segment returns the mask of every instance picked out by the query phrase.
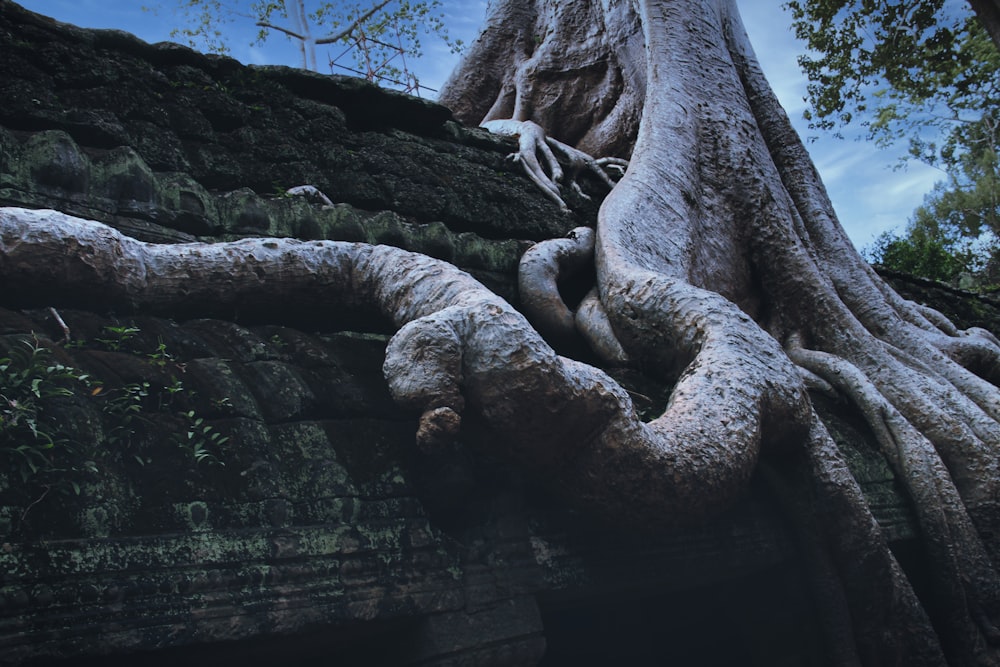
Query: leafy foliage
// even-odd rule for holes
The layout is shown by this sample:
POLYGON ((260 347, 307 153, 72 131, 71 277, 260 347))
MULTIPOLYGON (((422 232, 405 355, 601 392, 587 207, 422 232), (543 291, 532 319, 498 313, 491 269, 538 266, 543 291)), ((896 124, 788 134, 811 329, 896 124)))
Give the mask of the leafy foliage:
MULTIPOLYGON (((194 392, 190 391, 178 376, 171 374, 168 383, 133 382, 105 391, 94 391, 104 400, 103 411, 110 421, 106 436, 107 444, 131 450, 146 433, 151 422, 149 416, 155 414, 173 414, 180 420, 172 437, 175 444, 198 464, 225 465, 218 455, 219 449, 230 440, 190 409, 181 407, 181 403, 192 400, 194 392)), ((130 352, 146 358, 151 365, 162 371, 183 369, 183 364, 177 364, 162 339, 158 339, 156 348, 146 354, 131 348, 131 344, 141 332, 139 328, 129 325, 103 327, 104 335, 94 340, 106 349, 118 352, 130 352)), ((150 462, 134 450, 132 456, 141 466, 150 462)))
POLYGON ((811 52, 798 59, 809 80, 807 118, 815 129, 834 130, 857 122, 866 129, 868 138, 883 146, 906 140, 909 157, 941 169, 946 175, 915 214, 903 236, 882 235, 872 251, 886 264, 900 263, 897 268, 941 279, 981 265, 1000 229, 998 160, 1000 112, 994 103, 1000 93, 1000 52, 967 4, 943 0, 903 0, 899 2, 872 2, 868 0, 790 0, 785 6, 792 11, 796 35, 807 43, 811 52), (958 253, 946 258, 941 252, 958 253))
MULTIPOLYGON (((176 12, 182 17, 183 25, 170 31, 171 37, 182 40, 193 48, 200 49, 206 52, 228 55, 230 51, 225 31, 226 24, 232 21, 236 14, 220 0, 180 0, 176 12)), ((159 8, 155 7, 145 9, 155 11, 159 8)))
MULTIPOLYGON (((134 382, 110 391, 103 395, 105 402, 103 408, 103 412, 111 417, 110 424, 106 435, 107 443, 112 446, 127 449, 131 448, 138 429, 138 425, 143 422, 144 401, 148 398, 150 391, 150 382, 134 382)), ((145 464, 145 460, 137 454, 132 454, 139 464, 145 464)))
POLYGON ((903 235, 888 231, 880 235, 873 244, 863 251, 867 259, 872 263, 889 269, 944 282, 956 282, 964 274, 971 274, 980 266, 980 261, 972 250, 946 238, 929 235, 911 228, 903 235))
POLYGON ((990 289, 998 282, 997 267, 998 248, 996 235, 985 225, 975 210, 982 203, 975 201, 977 193, 951 190, 939 183, 933 192, 926 196, 924 204, 918 209, 902 234, 890 231, 882 234, 863 253, 869 262, 894 270, 959 285, 971 289, 990 289))
POLYGON ((930 230, 932 234, 944 233, 954 239, 966 239, 972 245, 979 245, 983 251, 989 251, 1000 227, 1000 212, 996 195, 1000 191, 996 171, 992 170, 981 174, 980 179, 966 189, 956 182, 950 188, 944 183, 938 183, 933 191, 925 197, 924 204, 915 211, 912 223, 913 228, 930 230))
MULTIPOLYGON (((29 488, 42 489, 42 493, 32 506, 52 490, 80 493, 82 483, 88 474, 97 473, 103 454, 98 445, 120 451, 132 450, 132 457, 143 466, 149 462, 134 447, 147 434, 153 414, 171 415, 176 424, 172 441, 197 464, 224 465, 218 455, 229 440, 190 408, 180 406, 194 397, 176 375, 165 385, 142 380, 110 389, 80 369, 57 362, 51 349, 32 337, 18 341, 8 355, 0 358, 0 456, 7 458, 7 468, 29 488), (103 438, 85 442, 62 422, 67 414, 59 406, 74 400, 98 401, 103 415, 103 438)), ((129 347, 141 330, 132 326, 108 326, 94 342, 108 350, 144 355, 155 368, 165 370, 174 361, 161 340, 151 353, 143 354, 129 347)))
POLYGON ((193 409, 180 414, 185 421, 185 428, 175 436, 178 446, 189 453, 198 464, 215 465, 221 466, 225 463, 219 459, 216 452, 228 442, 229 438, 223 435, 212 426, 205 423, 204 418, 198 417, 193 409))
POLYGON ((408 65, 409 60, 422 56, 422 37, 431 36, 441 40, 455 52, 461 49, 461 41, 450 39, 442 17, 440 0, 413 2, 402 0, 310 3, 311 10, 303 0, 255 1, 242 10, 243 3, 234 0, 180 0, 176 11, 184 25, 171 32, 172 36, 181 38, 193 47, 214 53, 227 54, 231 51, 227 35, 233 23, 250 20, 259 28, 257 44, 261 44, 274 32, 282 33, 298 43, 304 68, 318 70, 315 49, 317 45, 332 44, 333 48, 328 63, 332 71, 344 71, 363 76, 369 80, 415 92, 421 88, 419 81, 408 65), (313 27, 329 33, 323 37, 313 36, 313 27))
POLYGON ((108 349, 114 351, 118 351, 124 349, 127 344, 138 335, 140 330, 137 327, 127 326, 108 326, 104 327, 105 337, 101 338, 96 338, 96 341, 102 344, 108 349))
MULTIPOLYGON (((860 0, 790 0, 785 6, 792 11, 795 34, 806 43, 811 52, 799 57, 799 63, 809 80, 808 91, 811 110, 805 115, 815 128, 830 130, 858 120, 877 142, 891 142, 904 137, 912 138, 913 157, 941 159, 938 146, 919 137, 921 129, 951 129, 957 124, 977 123, 998 91, 1000 54, 968 7, 939 0, 905 0, 895 3, 860 0)), ((955 146, 964 145, 959 136, 955 146)))
POLYGON ((81 446, 66 435, 50 408, 52 399, 72 397, 75 392, 90 393, 90 377, 76 369, 55 361, 50 350, 34 339, 24 339, 9 355, 0 359, 0 450, 9 460, 10 467, 23 482, 37 483, 47 489, 56 488, 80 492, 79 478, 81 474, 97 471, 95 463, 87 457, 81 446))

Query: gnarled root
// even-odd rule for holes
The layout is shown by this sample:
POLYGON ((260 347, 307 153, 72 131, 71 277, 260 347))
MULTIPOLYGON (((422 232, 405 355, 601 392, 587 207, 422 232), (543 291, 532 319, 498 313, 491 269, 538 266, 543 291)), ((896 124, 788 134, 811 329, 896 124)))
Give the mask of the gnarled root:
POLYGON ((627 167, 627 161, 617 158, 604 158, 596 159, 588 154, 551 137, 546 137, 546 143, 552 148, 562 154, 569 165, 570 185, 576 193, 585 198, 590 198, 582 192, 575 178, 585 171, 596 177, 611 190, 615 185, 615 181, 611 179, 604 167, 611 166, 622 175, 627 167))
POLYGON ((324 193, 313 185, 301 185, 287 189, 285 194, 289 196, 298 196, 304 198, 312 203, 324 206, 334 206, 332 200, 324 193))
POLYGON ((500 120, 482 122, 481 127, 497 135, 517 139, 519 144, 519 151, 508 156, 522 165, 527 176, 542 189, 543 193, 557 204, 562 211, 568 212, 569 210, 560 193, 558 184, 563 178, 562 168, 545 141, 545 131, 538 125, 530 121, 500 120), (543 168, 539 160, 540 154, 547 168, 543 168))
POLYGON ((592 289, 580 303, 575 313, 568 307, 559 292, 559 280, 569 277, 592 264, 595 236, 592 229, 578 226, 564 238, 543 241, 531 247, 521 258, 518 271, 518 283, 522 307, 532 324, 548 339, 554 342, 565 342, 581 334, 592 350, 605 361, 616 364, 627 363, 628 357, 615 335, 596 288, 592 289))
POLYGON ((571 338, 575 331, 574 314, 565 303, 559 293, 558 281, 593 263, 594 231, 586 227, 579 227, 572 230, 563 239, 552 239, 535 244, 522 255, 518 269, 518 285, 522 308, 540 333, 555 340, 565 340, 571 338))
POLYGON ((509 157, 523 166, 527 176, 540 187, 545 195, 551 199, 564 211, 569 211, 558 186, 564 180, 564 172, 553 152, 553 148, 563 155, 569 166, 569 187, 580 196, 589 199, 576 181, 576 177, 585 170, 603 182, 609 189, 614 187, 615 181, 610 178, 604 167, 609 167, 622 174, 627 166, 627 161, 617 158, 606 158, 596 159, 584 152, 547 136, 543 128, 534 122, 508 119, 485 121, 479 126, 497 135, 518 139, 520 149, 509 157))
MULTIPOLYGON (((620 522, 624 518, 643 526, 687 523, 723 506, 739 495, 754 469, 762 435, 774 427, 793 428, 808 405, 793 370, 770 338, 748 321, 750 333, 718 326, 718 319, 696 308, 684 286, 654 285, 649 293, 675 298, 699 352, 679 383, 667 412, 649 425, 638 420, 627 392, 600 370, 557 356, 520 313, 466 274, 447 263, 391 247, 328 241, 303 242, 287 239, 248 239, 231 243, 158 245, 134 241, 103 225, 48 211, 0 208, 0 274, 11 293, 29 294, 50 303, 83 298, 112 307, 164 312, 183 306, 189 312, 218 312, 219 306, 237 307, 271 294, 279 299, 312 295, 325 309, 371 303, 400 328, 389 345, 384 368, 393 394, 401 403, 421 413, 421 446, 438 448, 459 430, 464 410, 473 409, 485 424, 496 450, 596 512, 620 522), (760 354, 744 354, 747 344, 766 346, 760 354)), ((737 310, 718 296, 698 292, 737 318, 737 310)), ((636 308, 657 310, 664 304, 636 296, 636 308)))

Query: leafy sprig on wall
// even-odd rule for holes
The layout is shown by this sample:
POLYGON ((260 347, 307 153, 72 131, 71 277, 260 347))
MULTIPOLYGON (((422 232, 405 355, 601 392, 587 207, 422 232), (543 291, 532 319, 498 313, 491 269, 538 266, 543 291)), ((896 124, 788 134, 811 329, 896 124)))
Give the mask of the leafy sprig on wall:
MULTIPOLYGON (((224 465, 224 449, 230 440, 189 406, 195 394, 173 373, 167 381, 143 380, 112 387, 80 369, 57 360, 53 344, 32 335, 17 339, 6 356, 0 357, 0 456, 7 459, 8 481, 28 489, 32 499, 24 513, 53 491, 80 494, 87 481, 100 472, 102 462, 115 453, 129 455, 142 466, 152 462, 137 446, 139 441, 151 435, 150 425, 166 417, 176 425, 169 439, 196 465, 224 465), (65 404, 74 401, 94 402, 101 415, 100 435, 81 436, 65 423, 65 404)), ((152 366, 162 372, 172 369, 182 372, 183 365, 177 364, 161 339, 153 352, 144 353, 133 345, 141 330, 130 326, 106 326, 93 342, 77 341, 70 346, 76 349, 91 347, 144 357, 152 366)))
POLYGON ((51 407, 55 401, 78 395, 94 395, 97 391, 89 375, 55 360, 51 351, 34 336, 18 341, 6 357, 0 358, 0 451, 9 461, 10 470, 22 481, 37 484, 47 492, 51 489, 80 491, 80 481, 85 474, 96 472, 97 465, 91 456, 92 448, 71 438, 64 430, 51 407))

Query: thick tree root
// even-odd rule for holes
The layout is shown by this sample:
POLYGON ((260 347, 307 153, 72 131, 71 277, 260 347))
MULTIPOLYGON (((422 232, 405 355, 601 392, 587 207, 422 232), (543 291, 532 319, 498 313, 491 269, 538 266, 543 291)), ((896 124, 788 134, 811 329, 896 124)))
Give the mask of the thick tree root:
MULTIPOLYGON (((959 494, 933 446, 878 390, 871 380, 859 369, 845 359, 827 353, 804 349, 797 337, 792 337, 786 347, 791 359, 826 381, 851 400, 867 421, 896 475, 912 499, 930 556, 938 566, 934 571, 936 598, 949 610, 943 617, 949 635, 967 647, 981 646, 983 642, 998 643, 1000 635, 987 610, 996 610, 1000 597, 1000 582, 959 494)), ((968 660, 979 659, 974 655, 967 655, 968 660)))
MULTIPOLYGON (((829 604, 834 635, 858 645, 836 654, 841 663, 941 665, 946 657, 954 665, 998 665, 1000 654, 993 646, 997 577, 989 556, 1000 560, 1000 376, 1000 348, 995 337, 978 331, 961 332, 938 313, 901 299, 862 261, 845 235, 807 153, 761 73, 732 1, 645 0, 629 3, 498 0, 492 4, 490 27, 468 61, 490 76, 475 79, 463 66, 444 97, 474 118, 530 118, 565 137, 577 137, 591 154, 631 152, 627 172, 601 206, 594 250, 598 288, 576 315, 598 300, 612 336, 633 364, 677 382, 668 411, 673 434, 682 416, 707 426, 694 437, 717 460, 710 442, 733 442, 729 466, 749 452, 747 433, 755 433, 786 466, 795 496, 816 496, 817 502, 800 509, 802 536, 813 538, 812 554, 829 553, 816 578, 838 576, 852 627, 844 629, 843 604, 829 604), (850 399, 866 417, 918 508, 926 553, 939 577, 929 606, 940 641, 887 547, 860 491, 821 423, 797 410, 792 395, 805 387, 850 399), (574 126, 573 100, 621 99, 574 126), (626 84, 620 97, 602 95, 613 81, 583 65, 632 63, 615 71, 614 82, 626 84), (556 61, 586 43, 586 56, 574 57, 574 70, 556 61), (798 364, 792 363, 775 342, 784 340, 798 364), (747 384, 746 396, 722 377, 747 384), (737 425, 734 432, 713 427, 721 421, 737 425), (619 125, 609 135, 606 121, 613 116, 619 125), (743 412, 757 412, 760 421, 747 420, 743 412), (642 55, 635 48, 641 28, 642 55), (553 28, 536 29, 546 19, 553 28)), ((554 279, 531 282, 551 303, 559 303, 554 279)), ((549 276, 560 275, 555 244, 548 254, 549 276)), ((542 153, 537 131, 530 150, 542 153)))
POLYGON ((488 76, 463 69, 443 95, 493 131, 518 138, 517 158, 533 181, 563 210, 561 155, 574 175, 607 166, 550 139, 532 118, 594 154, 631 154, 627 172, 602 205, 593 245, 582 235, 538 245, 529 258, 523 290, 530 311, 554 337, 584 331, 605 359, 625 359, 676 384, 665 414, 645 425, 636 416, 627 393, 596 368, 557 356, 519 313, 450 265, 389 248, 279 240, 157 249, 76 222, 35 213, 0 214, 0 273, 12 294, 50 284, 46 306, 68 288, 138 307, 251 302, 267 290, 292 298, 315 293, 326 308, 372 303, 400 328, 386 352, 385 373, 395 398, 421 416, 417 441, 430 450, 482 422, 488 429, 477 437, 597 514, 650 527, 693 521, 738 499, 763 450, 785 486, 806 554, 815 559, 814 579, 838 664, 991 666, 1000 664, 995 628, 1000 594, 991 557, 1000 559, 1000 368, 1000 342, 986 332, 960 332, 943 317, 899 298, 858 256, 838 223, 817 173, 757 65, 731 0, 640 0, 633 2, 495 0, 488 30, 469 58, 488 76), (805 386, 849 397, 866 419, 915 504, 929 563, 937 575, 926 614, 901 570, 835 444, 812 410, 805 386), (559 274, 588 261, 592 250, 598 287, 573 314, 558 295, 559 274), (463 105, 455 81, 472 91, 463 105))
POLYGON ((558 340, 570 339, 575 334, 575 315, 565 303, 560 295, 558 285, 559 279, 568 277, 593 264, 594 233, 591 228, 580 227, 571 231, 565 238, 543 241, 529 248, 520 259, 518 270, 518 284, 521 303, 526 314, 543 336, 558 340))
POLYGON ((631 360, 616 336, 607 313, 600 298, 598 288, 594 287, 585 296, 578 306, 575 317, 576 329, 587 342, 592 351, 608 365, 627 365, 631 360))
MULTIPOLYGON (((726 506, 740 495, 754 469, 763 435, 801 428, 809 409, 794 370, 772 340, 747 320, 752 332, 720 331, 699 307, 685 309, 701 354, 679 383, 667 413, 648 425, 638 420, 627 392, 600 370, 557 356, 520 313, 466 274, 447 263, 391 247, 326 241, 304 242, 287 239, 249 239, 232 243, 159 245, 137 242, 105 226, 50 211, 0 209, 0 273, 10 293, 30 294, 47 304, 98 300, 109 308, 164 312, 183 307, 188 312, 249 304, 267 295, 277 299, 313 296, 318 307, 338 308, 370 303, 400 328, 388 346, 384 369, 394 398, 420 416, 420 446, 435 449, 458 433, 464 411, 474 409, 498 453, 519 463, 580 504, 615 521, 654 526, 688 523, 726 506), (767 353, 747 356, 741 352, 749 342, 767 353)), ((635 308, 661 312, 663 298, 688 301, 687 287, 650 284, 650 290, 635 295, 635 308)))
POLYGON ((559 292, 559 281, 572 277, 582 269, 592 265, 595 235, 591 228, 580 227, 571 231, 565 238, 548 240, 534 245, 523 255, 519 263, 518 280, 522 307, 531 322, 552 343, 565 343, 580 334, 595 353, 606 362, 617 365, 627 363, 628 357, 615 335, 596 288, 590 291, 579 304, 575 313, 567 306, 559 292))

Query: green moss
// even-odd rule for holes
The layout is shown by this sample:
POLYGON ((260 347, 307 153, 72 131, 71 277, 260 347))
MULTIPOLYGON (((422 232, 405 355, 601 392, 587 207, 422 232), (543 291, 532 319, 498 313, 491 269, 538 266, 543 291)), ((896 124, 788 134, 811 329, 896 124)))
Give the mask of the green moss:
POLYGON ((435 258, 450 262, 454 262, 456 240, 455 236, 441 221, 418 227, 417 246, 414 250, 435 258))
POLYGON ((88 190, 90 175, 90 160, 68 134, 60 130, 50 130, 33 134, 25 144, 23 165, 28 170, 26 176, 39 188, 64 197, 85 195, 88 190))
POLYGON ((160 179, 158 198, 173 217, 171 226, 181 231, 197 235, 212 234, 223 228, 216 200, 202 185, 186 174, 174 173, 160 179))
POLYGON ((271 431, 276 451, 281 452, 279 461, 281 484, 286 496, 297 501, 312 498, 330 498, 353 497, 359 494, 350 474, 339 460, 335 449, 331 447, 327 429, 333 427, 316 422, 297 422, 272 427, 271 431))
POLYGON ((91 196, 107 199, 131 213, 149 215, 157 205, 156 178, 153 172, 137 153, 131 147, 117 147, 93 161, 91 168, 91 196))
POLYGON ((514 240, 508 240, 496 241, 484 239, 472 233, 466 232, 458 235, 455 240, 455 262, 458 266, 481 270, 516 274, 517 266, 521 256, 526 248, 524 244, 514 240))
POLYGON ((10 188, 16 188, 23 191, 26 184, 21 177, 22 167, 24 159, 21 142, 17 140, 13 134, 4 128, 0 126, 0 196, 4 196, 4 190, 10 188))
POLYGON ((364 224, 364 218, 358 210, 346 204, 339 204, 334 207, 324 211, 323 223, 325 228, 325 238, 353 242, 369 242, 369 237, 364 224))

